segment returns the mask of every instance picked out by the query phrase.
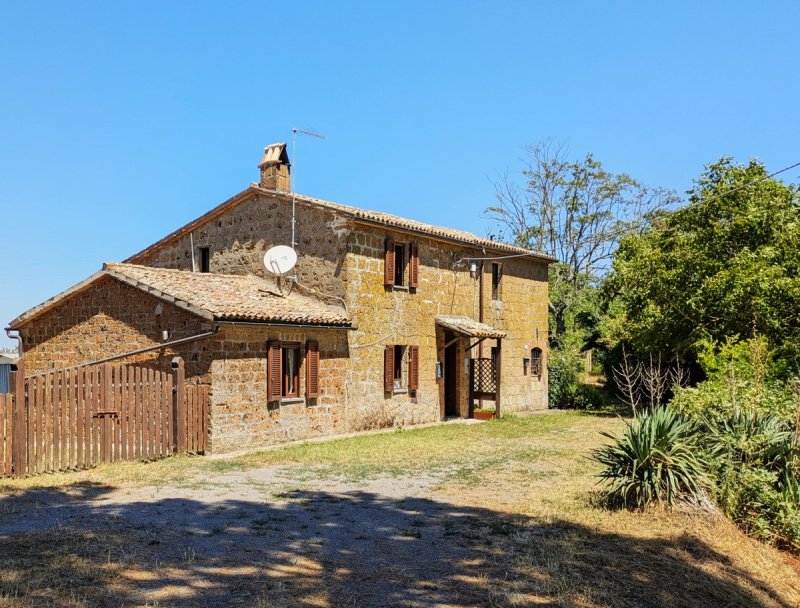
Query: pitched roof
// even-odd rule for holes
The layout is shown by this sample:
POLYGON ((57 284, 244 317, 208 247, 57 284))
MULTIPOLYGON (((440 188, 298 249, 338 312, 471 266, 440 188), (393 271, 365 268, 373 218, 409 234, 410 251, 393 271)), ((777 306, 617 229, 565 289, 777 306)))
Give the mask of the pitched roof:
POLYGON ((437 325, 460 334, 477 338, 503 338, 507 335, 505 331, 494 328, 488 325, 463 316, 437 315, 435 319, 437 325))
POLYGON ((297 194, 284 193, 252 185, 208 212, 183 226, 150 246, 126 259, 125 262, 136 262, 138 258, 150 253, 187 234, 203 224, 219 216, 243 202, 257 195, 262 194, 291 201, 293 195, 297 203, 328 210, 358 222, 384 226, 404 231, 421 234, 503 254, 509 254, 516 257, 527 257, 546 262, 554 262, 558 260, 545 254, 481 237, 469 232, 425 223, 382 212, 367 210, 297 194))
POLYGON ((252 275, 230 275, 211 273, 199 273, 181 270, 156 268, 127 264, 106 263, 102 270, 80 283, 24 313, 11 322, 11 326, 16 327, 29 321, 61 302, 81 292, 106 275, 114 278, 209 320, 216 321, 231 320, 347 327, 351 325, 349 315, 342 305, 327 303, 318 298, 305 295, 293 290, 286 294, 279 293, 274 285, 263 279, 252 275))

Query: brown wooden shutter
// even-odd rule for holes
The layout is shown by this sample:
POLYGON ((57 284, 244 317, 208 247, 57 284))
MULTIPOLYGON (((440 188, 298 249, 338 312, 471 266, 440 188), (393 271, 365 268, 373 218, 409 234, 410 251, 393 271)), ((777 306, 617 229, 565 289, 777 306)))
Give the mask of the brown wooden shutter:
POLYGON ((311 399, 319 397, 319 345, 317 341, 309 340, 306 344, 306 396, 311 399))
POLYGON ((385 262, 384 285, 391 286, 395 284, 395 245, 393 239, 389 238, 386 238, 385 243, 385 262))
POLYGON ((409 288, 418 288, 419 260, 418 243, 411 243, 410 246, 409 280, 409 288))
POLYGON ((419 359, 418 346, 409 346, 409 366, 408 370, 409 378, 409 383, 408 387, 410 391, 415 391, 418 389, 419 379, 419 364, 418 357, 419 359))
POLYGON ((394 346, 386 346, 384 352, 384 388, 385 392, 393 392, 394 388, 394 346))
POLYGON ((279 401, 282 396, 282 352, 280 340, 270 340, 268 344, 267 396, 267 401, 279 401))

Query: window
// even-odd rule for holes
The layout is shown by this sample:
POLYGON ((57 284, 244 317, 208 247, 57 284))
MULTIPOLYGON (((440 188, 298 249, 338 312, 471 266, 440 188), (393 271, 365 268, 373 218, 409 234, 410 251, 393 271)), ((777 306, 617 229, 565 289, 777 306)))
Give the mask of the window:
POLYGON ((537 347, 532 349, 531 354, 531 375, 542 377, 542 349, 537 347))
POLYGON ((492 263, 492 300, 499 300, 501 296, 501 290, 502 268, 501 264, 496 263, 492 263))
POLYGON ((384 351, 384 389, 387 394, 406 389, 413 394, 418 388, 419 352, 418 346, 388 345, 384 351))
POLYGON ((387 238, 385 242, 385 255, 384 286, 408 287, 415 290, 418 286, 419 260, 418 245, 414 243, 396 243, 392 238, 387 238))
POLYGON ((268 341, 267 373, 267 400, 273 402, 288 398, 300 398, 300 379, 301 353, 299 344, 283 343, 277 340, 268 341))
POLYGON ((394 265, 394 272, 395 276, 394 283, 395 286, 401 286, 405 285, 405 273, 406 269, 405 256, 405 244, 395 244, 394 265))
POLYGON ((299 383, 300 349, 298 345, 291 345, 289 346, 282 346, 282 398, 294 398, 299 397, 300 393, 299 383))
POLYGON ((200 273, 206 273, 210 272, 210 247, 200 247, 199 251, 200 253, 200 273))
POLYGON ((394 345, 394 355, 393 386, 395 390, 403 388, 403 356, 405 347, 400 345, 394 345))

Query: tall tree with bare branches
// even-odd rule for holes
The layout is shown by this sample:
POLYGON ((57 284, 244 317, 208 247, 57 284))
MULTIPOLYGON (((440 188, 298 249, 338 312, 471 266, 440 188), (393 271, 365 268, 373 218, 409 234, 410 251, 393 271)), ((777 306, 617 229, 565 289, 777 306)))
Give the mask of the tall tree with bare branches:
POLYGON ((647 188, 627 175, 608 172, 590 153, 580 160, 569 160, 565 145, 550 139, 525 147, 524 168, 519 176, 504 175, 495 184, 497 204, 486 210, 489 217, 496 220, 503 240, 548 254, 560 260, 550 270, 550 307, 555 345, 566 330, 566 315, 576 304, 583 289, 596 286, 609 267, 611 258, 622 237, 633 232, 641 232, 655 213, 678 200, 672 191, 647 188))

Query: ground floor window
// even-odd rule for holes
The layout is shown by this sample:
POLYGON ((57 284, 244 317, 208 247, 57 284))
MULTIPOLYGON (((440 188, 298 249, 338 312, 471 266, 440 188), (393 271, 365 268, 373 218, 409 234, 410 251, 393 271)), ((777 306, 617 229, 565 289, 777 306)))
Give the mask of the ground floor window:
POLYGON ((386 345, 384 352, 384 391, 390 393, 407 389, 412 393, 418 389, 419 352, 418 346, 396 345, 386 345))
POLYGON ((306 381, 305 391, 308 398, 317 398, 319 394, 319 343, 314 340, 307 341, 305 345, 305 361, 302 352, 303 344, 294 342, 285 343, 278 340, 270 340, 268 344, 267 363, 267 395, 268 401, 273 402, 301 397, 301 384, 300 379, 301 371, 305 366, 306 381))
POLYGON ((531 375, 541 377, 542 373, 542 349, 537 347, 532 349, 531 354, 531 375))
POLYGON ((299 397, 300 393, 299 380, 300 356, 300 349, 299 345, 282 345, 282 374, 283 378, 282 387, 282 398, 288 398, 299 397))

